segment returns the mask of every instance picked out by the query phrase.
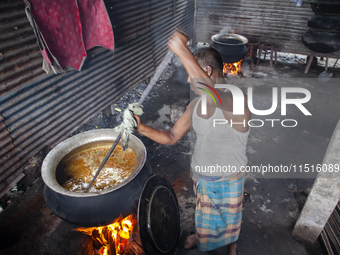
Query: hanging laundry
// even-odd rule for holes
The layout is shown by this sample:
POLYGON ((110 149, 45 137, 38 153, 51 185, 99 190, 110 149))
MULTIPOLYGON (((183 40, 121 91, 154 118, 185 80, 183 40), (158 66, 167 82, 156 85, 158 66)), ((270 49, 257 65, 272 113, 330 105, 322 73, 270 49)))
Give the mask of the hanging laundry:
POLYGON ((114 38, 111 23, 103 0, 78 0, 78 2, 80 17, 83 33, 82 33, 85 46, 86 50, 87 50, 95 46, 102 46, 114 51, 114 38))
POLYGON ((297 7, 301 7, 303 2, 303 0, 290 0, 291 2, 298 3, 296 5, 297 7))
POLYGON ((111 24, 103 0, 62 0, 58 1, 50 0, 24 0, 26 6, 25 10, 28 18, 33 28, 44 59, 43 64, 43 69, 48 73, 60 73, 65 72, 71 69, 81 70, 87 55, 85 51, 95 46, 102 46, 114 51, 114 38, 111 24))

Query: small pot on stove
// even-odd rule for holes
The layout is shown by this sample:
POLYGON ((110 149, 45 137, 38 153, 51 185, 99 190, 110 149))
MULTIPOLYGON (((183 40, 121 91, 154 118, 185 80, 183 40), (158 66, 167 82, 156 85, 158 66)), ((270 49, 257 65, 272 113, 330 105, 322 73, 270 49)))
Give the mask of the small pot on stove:
POLYGON ((213 48, 215 48, 220 54, 224 63, 233 63, 238 62, 243 59, 246 55, 248 51, 246 44, 248 43, 248 39, 245 37, 241 35, 235 34, 216 34, 211 37, 211 38, 213 42, 213 48))

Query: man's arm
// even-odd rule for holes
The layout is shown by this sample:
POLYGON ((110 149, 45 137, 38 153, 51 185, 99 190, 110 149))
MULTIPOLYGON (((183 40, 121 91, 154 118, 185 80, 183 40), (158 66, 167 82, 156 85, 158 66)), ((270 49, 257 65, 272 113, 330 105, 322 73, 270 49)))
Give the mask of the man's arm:
POLYGON ((190 117, 190 105, 189 105, 184 113, 176 122, 171 130, 163 130, 155 129, 147 125, 145 125, 140 121, 140 117, 135 115, 135 120, 136 118, 138 124, 137 129, 137 131, 151 139, 156 142, 162 144, 172 145, 178 142, 190 129, 191 122, 190 117))
MULTIPOLYGON (((209 90, 206 86, 200 85, 203 83, 208 85, 214 88, 214 83, 207 74, 200 66, 197 62, 195 58, 187 47, 186 44, 188 40, 186 36, 176 31, 171 37, 168 42, 168 48, 176 54, 180 59, 183 65, 192 81, 191 80, 191 85, 196 88, 195 94, 196 92, 200 96, 207 93, 202 90, 197 87, 202 87, 209 90), (202 82, 200 84, 196 82, 202 82)), ((224 92, 217 90, 222 102, 222 106, 219 101, 220 100, 216 100, 217 107, 223 110, 228 111, 232 111, 233 109, 232 101, 232 97, 230 92, 224 92)), ((215 108, 215 103, 211 97, 207 96, 206 100, 208 105, 215 108)))
MULTIPOLYGON (((189 76, 189 77, 194 78, 198 78, 196 79, 202 78, 206 79, 208 81, 209 77, 200 66, 199 66, 194 57, 186 45, 187 43, 187 37, 182 34, 178 32, 175 32, 171 37, 168 42, 168 48, 172 51, 179 57, 185 68, 189 76)), ((212 81, 209 85, 213 85, 212 81)))

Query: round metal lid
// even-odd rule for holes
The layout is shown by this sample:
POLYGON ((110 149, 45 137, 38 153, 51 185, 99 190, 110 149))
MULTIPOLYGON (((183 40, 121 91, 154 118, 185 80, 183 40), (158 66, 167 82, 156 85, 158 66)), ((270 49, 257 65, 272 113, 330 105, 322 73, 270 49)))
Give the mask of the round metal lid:
POLYGON ((180 237, 180 217, 178 203, 175 193, 170 183, 164 178, 154 174, 146 183, 143 190, 139 201, 138 212, 138 222, 141 241, 146 254, 174 254, 180 237))

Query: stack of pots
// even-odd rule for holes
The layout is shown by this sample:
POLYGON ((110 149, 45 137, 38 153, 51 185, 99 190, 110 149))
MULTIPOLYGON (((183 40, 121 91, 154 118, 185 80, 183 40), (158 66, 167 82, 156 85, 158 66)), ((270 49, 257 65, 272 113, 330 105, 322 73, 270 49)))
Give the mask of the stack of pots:
POLYGON ((311 17, 308 21, 308 25, 309 29, 302 37, 302 41, 305 46, 309 49, 314 52, 321 53, 331 53, 340 50, 340 0, 312 0, 311 5, 315 15, 311 17))

